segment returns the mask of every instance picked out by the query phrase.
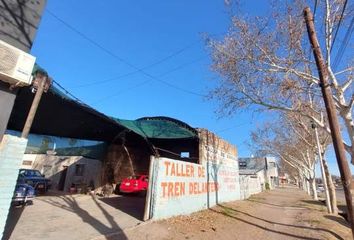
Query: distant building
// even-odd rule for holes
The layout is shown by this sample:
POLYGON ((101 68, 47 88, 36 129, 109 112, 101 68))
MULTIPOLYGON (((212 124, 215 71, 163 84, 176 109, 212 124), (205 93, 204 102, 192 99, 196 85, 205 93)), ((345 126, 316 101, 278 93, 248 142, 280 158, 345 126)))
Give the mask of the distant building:
POLYGON ((250 158, 239 158, 239 163, 240 175, 252 175, 257 177, 252 177, 258 179, 260 186, 262 191, 266 189, 268 184, 269 189, 275 188, 278 184, 279 179, 278 172, 278 168, 275 157, 252 157, 250 158))

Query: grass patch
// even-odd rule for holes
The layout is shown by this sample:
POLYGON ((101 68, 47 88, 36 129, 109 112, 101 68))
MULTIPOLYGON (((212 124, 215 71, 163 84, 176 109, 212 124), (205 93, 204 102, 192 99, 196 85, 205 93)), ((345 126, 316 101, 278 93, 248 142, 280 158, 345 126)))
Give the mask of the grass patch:
POLYGON ((307 219, 302 221, 311 225, 318 225, 322 222, 320 220, 314 219, 307 219))
POLYGON ((231 209, 227 208, 223 208, 222 211, 223 214, 230 216, 235 215, 235 214, 231 209))
POLYGON ((252 195, 247 199, 250 200, 256 201, 259 200, 257 201, 262 200, 267 200, 265 198, 254 195, 252 195))

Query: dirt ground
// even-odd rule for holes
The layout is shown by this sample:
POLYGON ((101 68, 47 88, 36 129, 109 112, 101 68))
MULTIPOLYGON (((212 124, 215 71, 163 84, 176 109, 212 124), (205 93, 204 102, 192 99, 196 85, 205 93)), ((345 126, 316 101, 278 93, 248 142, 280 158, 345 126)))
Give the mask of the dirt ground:
POLYGON ((340 217, 327 214, 325 206, 320 201, 313 201, 303 192, 294 187, 287 187, 265 192, 253 196, 247 200, 221 204, 211 209, 195 213, 188 216, 180 216, 164 220, 141 222, 145 198, 114 196, 107 198, 95 198, 85 195, 67 195, 41 196, 35 199, 33 205, 12 210, 5 233, 5 239, 17 240, 26 239, 63 239, 67 240, 74 239, 103 240, 141 240, 198 239, 207 240, 212 239, 235 240, 260 239, 265 240, 270 239, 274 240, 293 239, 351 239, 351 233, 347 223, 340 217))
POLYGON ((137 227, 132 228, 120 233, 107 236, 102 239, 129 239, 133 240, 148 239, 201 239, 205 240, 212 239, 235 240, 260 239, 265 240, 270 239, 274 240, 293 239, 351 239, 351 232, 347 223, 340 217, 332 215, 328 215, 324 205, 317 201, 313 201, 303 192, 293 187, 286 187, 258 194, 245 201, 237 201, 230 203, 220 205, 212 209, 199 212, 186 216, 180 216, 160 221, 145 223, 137 227))

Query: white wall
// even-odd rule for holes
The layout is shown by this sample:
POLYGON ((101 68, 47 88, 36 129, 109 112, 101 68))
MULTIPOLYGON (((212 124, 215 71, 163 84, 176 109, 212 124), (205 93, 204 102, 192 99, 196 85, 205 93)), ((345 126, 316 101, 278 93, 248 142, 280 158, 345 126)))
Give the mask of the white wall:
POLYGON ((262 183, 265 184, 264 183, 264 177, 263 179, 263 183, 261 179, 262 178, 259 178, 257 174, 255 175, 240 175, 240 193, 241 199, 245 199, 249 198, 252 194, 254 194, 262 192, 262 183))
POLYGON ((220 162, 217 164, 209 162, 202 164, 196 164, 175 160, 164 158, 153 158, 153 168, 150 186, 151 196, 150 218, 159 219, 183 214, 187 214, 207 208, 223 202, 238 200, 240 199, 240 191, 238 167, 238 162, 234 160, 226 162, 220 162))
POLYGON ((67 167, 67 172, 65 182, 64 191, 68 191, 72 183, 77 183, 81 182, 89 185, 92 180, 96 188, 100 186, 101 174, 101 168, 102 166, 101 161, 95 159, 91 159, 80 156, 61 156, 41 154, 24 154, 23 161, 22 168, 31 168, 39 170, 43 174, 48 178, 52 179, 52 189, 57 189, 60 180, 61 174, 65 167, 67 167), (82 176, 76 176, 75 169, 77 164, 84 164, 84 170, 82 176), (33 163, 29 164, 30 160, 33 163))
POLYGON ((25 151, 27 143, 27 139, 17 137, 9 135, 5 135, 0 143, 0 171, 1 169, 0 178, 0 239, 2 239, 3 232, 4 230, 7 217, 9 211, 12 198, 14 193, 16 182, 18 176, 19 168, 21 164, 21 160, 25 151))

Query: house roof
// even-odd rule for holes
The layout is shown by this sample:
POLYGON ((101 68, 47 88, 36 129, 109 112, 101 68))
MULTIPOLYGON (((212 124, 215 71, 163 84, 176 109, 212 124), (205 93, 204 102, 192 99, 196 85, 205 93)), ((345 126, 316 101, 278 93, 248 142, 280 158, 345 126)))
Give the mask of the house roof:
MULTIPOLYGON (((253 170, 257 172, 261 170, 265 169, 266 165, 265 164, 265 158, 259 157, 257 158, 239 158, 239 163, 245 162, 246 164, 245 168, 243 169, 253 170)), ((240 170, 241 172, 241 169, 240 170)))

